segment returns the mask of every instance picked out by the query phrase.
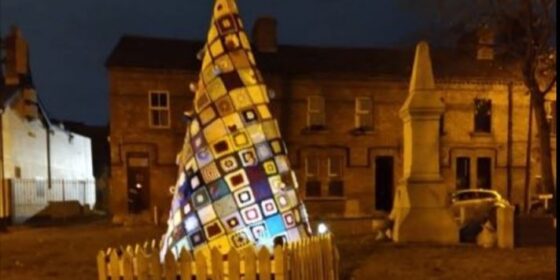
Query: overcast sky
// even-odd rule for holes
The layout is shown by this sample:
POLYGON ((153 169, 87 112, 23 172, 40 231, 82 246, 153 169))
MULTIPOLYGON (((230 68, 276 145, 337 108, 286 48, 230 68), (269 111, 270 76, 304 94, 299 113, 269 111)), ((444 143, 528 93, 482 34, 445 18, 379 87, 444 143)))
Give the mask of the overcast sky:
MULTIPOLYGON (((202 40, 206 34, 211 14, 213 1, 209 0, 16 0, 0 0, 0 19, 2 35, 6 35, 10 25, 15 24, 19 26, 29 43, 33 76, 38 92, 52 118, 76 121, 92 124, 106 124, 108 120, 108 104, 107 73, 103 63, 123 33, 129 34, 202 40)), ((262 15, 275 16, 278 20, 279 43, 286 44, 341 46, 406 47, 413 45, 420 34, 432 25, 417 5, 408 5, 406 0, 239 0, 238 5, 247 30, 251 30, 255 18, 262 15)))

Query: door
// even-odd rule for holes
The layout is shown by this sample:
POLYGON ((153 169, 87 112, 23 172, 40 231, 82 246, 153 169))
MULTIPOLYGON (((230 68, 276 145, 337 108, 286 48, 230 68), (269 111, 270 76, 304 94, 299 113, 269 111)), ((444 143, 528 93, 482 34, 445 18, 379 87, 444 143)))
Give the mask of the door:
POLYGON ((394 175, 393 156, 379 156, 375 158, 375 204, 376 210, 381 210, 389 212, 392 208, 393 204, 394 182, 394 175))
POLYGON ((140 155, 135 154, 128 157, 127 178, 127 183, 128 207, 129 213, 139 213, 150 208, 150 195, 149 174, 148 159, 147 155, 142 154, 140 155))

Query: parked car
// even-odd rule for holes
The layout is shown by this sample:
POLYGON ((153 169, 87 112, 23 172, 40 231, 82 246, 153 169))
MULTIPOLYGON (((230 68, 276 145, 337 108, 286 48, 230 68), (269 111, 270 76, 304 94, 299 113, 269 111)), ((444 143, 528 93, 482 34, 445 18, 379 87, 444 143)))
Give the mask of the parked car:
POLYGON ((496 208, 508 206, 511 204, 506 200, 495 190, 479 189, 469 189, 465 190, 460 190, 451 194, 451 210, 458 224, 462 228, 468 225, 478 224, 479 225, 483 224, 488 219, 492 222, 493 226, 496 226, 496 208))

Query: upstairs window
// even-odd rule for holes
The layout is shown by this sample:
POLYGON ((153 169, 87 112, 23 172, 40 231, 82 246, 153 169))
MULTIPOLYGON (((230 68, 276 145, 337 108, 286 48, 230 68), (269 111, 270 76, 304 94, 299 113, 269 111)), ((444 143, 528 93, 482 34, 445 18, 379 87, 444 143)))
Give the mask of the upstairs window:
POLYGON ((307 100, 307 125, 309 129, 314 130, 319 130, 325 128, 325 102, 324 97, 320 96, 309 96, 307 100))
POLYGON ((149 115, 150 127, 155 128, 170 128, 170 114, 169 93, 162 91, 154 91, 149 93, 149 115))
POLYGON ((492 104, 490 99, 480 99, 478 98, 474 100, 474 107, 475 112, 474 119, 474 132, 485 133, 490 133, 491 131, 492 104))
POLYGON ((344 183, 342 179, 343 171, 344 164, 342 156, 329 156, 327 161, 329 182, 328 189, 328 196, 333 197, 340 197, 344 196, 344 183))
POLYGON ((373 123, 372 106, 373 106, 371 98, 367 97, 358 97, 355 101, 355 128, 361 130, 373 130, 373 123))

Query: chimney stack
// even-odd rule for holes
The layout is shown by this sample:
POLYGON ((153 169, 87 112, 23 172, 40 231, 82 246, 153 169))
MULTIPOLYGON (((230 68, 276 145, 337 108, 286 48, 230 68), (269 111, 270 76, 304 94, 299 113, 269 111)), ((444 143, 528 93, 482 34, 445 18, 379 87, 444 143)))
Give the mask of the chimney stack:
POLYGON ((5 40, 6 62, 5 66, 6 72, 6 85, 15 84, 19 84, 20 80, 20 77, 24 76, 28 74, 28 45, 23 37, 20 29, 16 26, 12 26, 9 34, 5 40))
POLYGON ((258 52, 267 53, 273 53, 278 50, 277 45, 277 22, 275 18, 271 17, 259 17, 255 22, 253 29, 253 42, 258 52))

